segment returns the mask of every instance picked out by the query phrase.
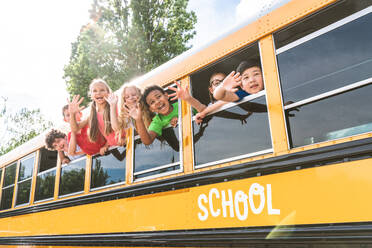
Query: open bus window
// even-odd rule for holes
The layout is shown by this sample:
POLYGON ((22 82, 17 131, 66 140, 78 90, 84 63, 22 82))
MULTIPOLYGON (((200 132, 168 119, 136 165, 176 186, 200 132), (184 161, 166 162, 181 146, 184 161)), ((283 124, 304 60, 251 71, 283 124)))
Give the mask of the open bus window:
POLYGON ((198 125, 193 121, 193 129, 195 162, 196 168, 217 163, 227 159, 236 159, 250 155, 249 156, 270 152, 272 147, 266 104, 266 100, 264 95, 250 101, 244 102, 238 105, 232 104, 228 105, 226 109, 224 109, 206 117, 202 124, 198 125), (242 118, 233 118, 233 115, 238 116, 242 118))
MULTIPOLYGON (((133 180, 143 180, 180 172, 182 170, 180 154, 181 144, 182 140, 179 138, 183 136, 181 135, 182 126, 180 101, 170 101, 170 104, 179 104, 178 111, 178 118, 177 125, 174 127, 170 125, 162 130, 162 135, 157 137, 151 145, 145 146, 141 141, 139 135, 135 136, 134 147, 133 180)), ((168 95, 174 92, 165 87, 165 91, 168 95)), ((171 86, 176 87, 173 83, 171 86)))
POLYGON ((106 186, 111 186, 119 184, 123 184, 125 182, 126 168, 126 147, 117 147, 108 151, 108 152, 105 156, 97 155, 93 156, 92 161, 91 184, 91 189, 99 189, 106 186))
POLYGON ((86 156, 82 157, 74 160, 67 164, 62 165, 61 172, 59 191, 59 196, 67 196, 72 194, 76 194, 84 191, 85 176, 86 160, 86 156))
POLYGON ((26 158, 20 160, 19 167, 18 180, 17 185, 16 206, 21 205, 29 203, 31 190, 32 180, 33 171, 35 159, 35 153, 34 153, 26 158))
MULTIPOLYGON (((260 90, 250 94, 238 102, 231 102, 224 105, 218 110, 211 113, 203 119, 203 121, 199 126, 193 121, 194 162, 197 168, 259 154, 272 152, 272 145, 266 103, 266 93, 264 89, 264 85, 261 84, 260 90)), ((259 65, 260 59, 258 44, 254 43, 227 57, 191 75, 192 95, 206 105, 211 105, 217 101, 212 96, 211 92, 214 88, 216 82, 219 83, 224 79, 223 75, 227 75, 232 71, 237 71, 237 68, 242 61, 248 61, 255 60, 259 65), (220 73, 219 77, 215 77, 216 73, 220 73)), ((248 69, 253 67, 248 66, 243 71, 244 76, 248 69)), ((243 92, 243 87, 238 89, 243 92)))
POLYGON ((275 34, 276 47, 281 47, 276 50, 283 98, 283 102, 292 102, 285 106, 287 125, 291 148, 349 136, 372 131, 372 118, 369 101, 372 91, 372 48, 371 44, 372 36, 370 29, 372 22, 372 7, 361 10, 364 6, 362 1, 345 1, 340 5, 336 4, 315 15, 305 19, 275 34), (283 46, 281 45, 292 30, 308 34, 283 46), (333 23, 329 23, 328 19, 321 17, 325 14, 332 17, 333 23), (349 5, 352 14, 339 6, 349 5), (318 23, 311 28, 314 32, 308 33, 310 23, 318 23))
POLYGON ((40 159, 38 169, 38 173, 37 177, 36 182, 35 201, 38 201, 52 199, 54 195, 55 181, 56 174, 57 156, 57 151, 51 151, 41 147, 40 152, 40 159))
POLYGON ((14 162, 14 163, 6 167, 5 168, 5 172, 2 189, 1 204, 1 210, 9 209, 12 207, 12 203, 14 190, 16 171, 17 167, 17 162, 14 162))

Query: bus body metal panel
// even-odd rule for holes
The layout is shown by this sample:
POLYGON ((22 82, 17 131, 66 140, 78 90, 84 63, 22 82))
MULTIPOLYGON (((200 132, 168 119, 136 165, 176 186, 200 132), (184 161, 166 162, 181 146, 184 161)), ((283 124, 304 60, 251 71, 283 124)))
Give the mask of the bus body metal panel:
POLYGON ((372 200, 368 197, 372 189, 372 182, 370 178, 372 171, 372 159, 361 160, 274 174, 171 191, 78 206, 5 218, 0 221, 1 237, 45 235, 133 232, 160 231, 173 230, 270 226, 280 226, 329 223, 360 222, 366 222, 372 220, 372 200), (265 201, 260 195, 254 195, 246 200, 248 205, 248 213, 244 221, 238 218, 237 209, 242 217, 244 201, 240 201, 237 207, 237 192, 240 191, 249 196, 253 186, 258 184, 263 189, 265 201), (202 221, 199 217, 206 213, 199 207, 198 200, 208 210, 208 217, 202 221), (223 217, 222 196, 225 192, 226 217, 223 217), (232 202, 228 204, 228 193, 230 189, 232 193, 232 202), (273 214, 268 213, 270 209, 281 211, 273 214), (262 211, 258 213, 257 210, 261 205, 264 200, 262 211), (207 202, 201 201, 200 198, 207 199, 207 202), (231 216, 230 207, 235 216, 231 216), (251 197, 253 202, 253 206, 250 202, 251 197), (256 212, 252 212, 254 207, 256 212))

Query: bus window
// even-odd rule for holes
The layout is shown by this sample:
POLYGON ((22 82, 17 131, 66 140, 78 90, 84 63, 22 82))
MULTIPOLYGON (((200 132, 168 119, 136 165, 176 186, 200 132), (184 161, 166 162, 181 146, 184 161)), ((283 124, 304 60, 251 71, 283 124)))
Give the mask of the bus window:
POLYGON ((14 162, 14 163, 6 167, 5 166, 5 171, 4 180, 2 188, 1 205, 1 210, 10 209, 12 206, 13 195, 14 189, 16 172, 17 166, 17 162, 14 162))
MULTIPOLYGON (((162 130, 162 135, 157 137, 151 145, 145 146, 141 141, 139 136, 135 136, 134 141, 134 153, 133 180, 142 180, 176 173, 182 171, 180 152, 182 140, 179 138, 182 137, 181 131, 182 129, 181 125, 182 121, 181 116, 181 109, 179 106, 178 111, 178 121, 176 127, 169 126, 162 130)), ((169 94, 175 93, 165 87, 165 92, 169 94)), ((176 101, 170 101, 170 105, 176 103, 176 101)), ((174 84, 170 86, 176 87, 176 85, 174 84)), ((177 104, 181 104, 179 100, 177 104)))
MULTIPOLYGON (((194 154, 195 167, 197 168, 265 153, 272 152, 272 145, 266 103, 266 95, 263 84, 262 87, 258 92, 245 92, 250 94, 244 98, 237 102, 231 102, 226 104, 216 111, 211 113, 203 119, 203 122, 199 125, 193 122, 193 132, 194 154)), ((259 67, 260 65, 260 57, 258 45, 259 44, 255 43, 218 62, 191 75, 191 83, 193 96, 205 104, 210 105, 218 101, 211 96, 216 83, 221 83, 225 76, 232 71, 236 71, 242 61, 250 61, 254 60, 259 67)), ((243 74, 252 66, 249 66, 243 70, 243 74)), ((243 87, 238 90, 243 91, 243 87)))
POLYGON ((111 149, 105 156, 96 155, 92 158, 92 162, 91 183, 90 188, 93 190, 102 188, 106 186, 111 186, 124 183, 125 182, 126 168, 126 147, 119 147, 111 149))
POLYGON ((19 169, 18 180, 17 185, 16 206, 29 203, 31 190, 32 179, 34 164, 35 158, 35 154, 30 155, 32 156, 20 160, 19 169))
POLYGON ((56 172, 57 158, 57 151, 51 151, 41 147, 40 152, 40 159, 38 169, 38 173, 37 177, 36 182, 35 201, 38 201, 52 199, 54 195, 55 181, 56 172))
POLYGON ((174 128, 170 127, 163 130, 163 135, 160 137, 155 139, 153 143, 149 146, 145 146, 140 140, 139 136, 135 137, 134 152, 134 180, 146 178, 151 178, 176 172, 179 172, 181 169, 179 147, 180 147, 179 138, 180 137, 179 132, 180 132, 179 127, 174 128))
POLYGON ((68 164, 63 164, 61 169, 61 173, 59 191, 59 196, 68 196, 68 195, 80 193, 84 191, 85 176, 86 160, 86 156, 83 156, 83 157, 76 159, 72 161, 68 164))
POLYGON ((320 14, 309 17, 293 26, 278 32, 274 37, 278 48, 276 52, 285 111, 289 138, 292 147, 296 147, 349 136, 372 131, 372 118, 369 100, 372 90, 372 52, 370 27, 372 23, 372 7, 360 10, 364 6, 361 1, 346 1, 342 4, 350 5, 355 13, 345 17, 345 9, 337 5, 332 6, 320 14), (282 46, 291 29, 308 34, 282 46), (328 20, 320 17, 325 13, 329 16, 343 17, 335 22, 329 25, 328 20), (312 27, 313 32, 308 35, 309 23, 319 23, 312 27))

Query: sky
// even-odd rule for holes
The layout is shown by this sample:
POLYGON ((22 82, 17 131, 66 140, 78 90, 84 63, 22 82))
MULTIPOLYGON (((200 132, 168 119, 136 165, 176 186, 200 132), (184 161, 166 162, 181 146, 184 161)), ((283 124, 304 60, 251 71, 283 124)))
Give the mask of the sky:
MULTIPOLYGON (((62 123, 61 108, 66 102, 68 95, 63 77, 63 69, 69 60, 71 45, 76 39, 82 26, 89 22, 89 10, 92 0, 65 0, 61 1, 39 0, 34 1, 24 0, 17 1, 1 1, 0 6, 0 57, 0 104, 2 104, 2 97, 7 97, 7 107, 12 111, 16 111, 23 107, 30 109, 40 108, 45 118, 54 122, 57 126, 62 123)), ((195 27, 197 34, 191 42, 192 46, 198 46, 214 39, 252 15, 266 5, 271 4, 274 0, 189 0, 189 9, 195 11, 198 21, 195 27)))

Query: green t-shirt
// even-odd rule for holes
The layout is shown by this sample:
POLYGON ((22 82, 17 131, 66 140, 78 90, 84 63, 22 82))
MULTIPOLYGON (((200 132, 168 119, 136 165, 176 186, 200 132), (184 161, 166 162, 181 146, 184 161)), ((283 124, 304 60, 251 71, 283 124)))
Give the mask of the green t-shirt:
POLYGON ((174 117, 178 117, 178 102, 176 102, 172 104, 173 108, 172 112, 170 114, 166 115, 157 114, 153 119, 148 129, 149 131, 153 131, 154 132, 159 136, 163 135, 162 134, 162 130, 167 127, 170 123, 170 122, 174 117))

